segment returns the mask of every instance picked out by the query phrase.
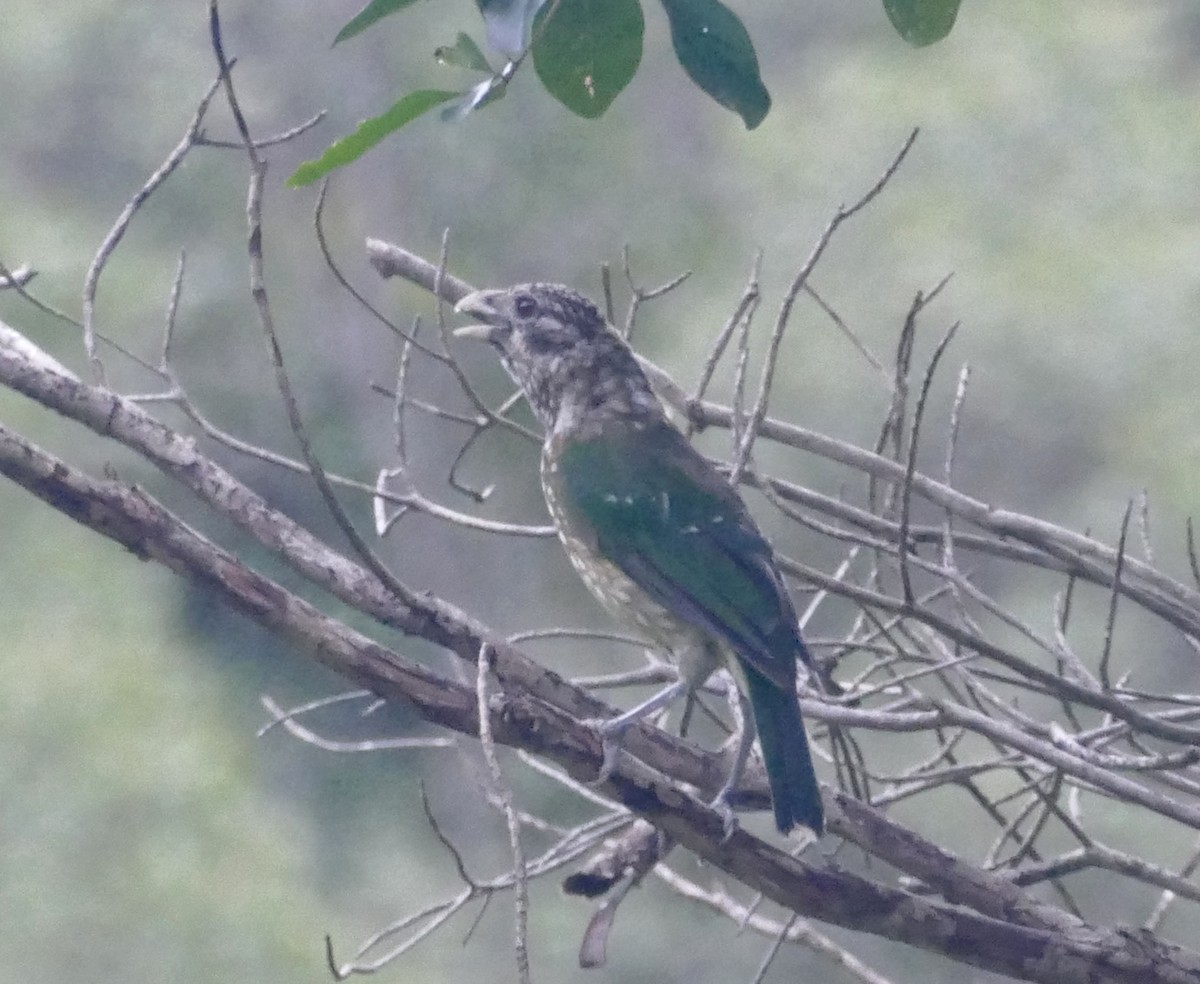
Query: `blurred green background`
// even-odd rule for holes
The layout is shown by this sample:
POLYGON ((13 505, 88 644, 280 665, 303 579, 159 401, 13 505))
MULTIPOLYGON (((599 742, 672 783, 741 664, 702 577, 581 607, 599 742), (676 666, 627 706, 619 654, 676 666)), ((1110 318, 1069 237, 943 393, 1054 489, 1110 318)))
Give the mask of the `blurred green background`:
MULTIPOLYGON (((1147 488, 1158 563, 1183 576, 1183 520, 1197 501, 1200 244, 1200 13, 1191 2, 967 3, 948 41, 917 51, 899 41, 876 3, 737 2, 755 44, 775 107, 755 132, 696 91, 672 58, 662 11, 647 3, 647 48, 639 76, 599 122, 574 119, 523 72, 502 102, 454 127, 424 118, 333 179, 325 214, 331 243, 349 277, 402 323, 431 309, 418 291, 379 281, 364 262, 364 237, 390 238, 432 258, 448 226, 453 271, 480 286, 545 278, 598 294, 599 268, 630 246, 636 278, 647 286, 691 269, 686 286, 645 310, 637 344, 687 383, 734 304, 760 246, 767 314, 837 205, 859 197, 918 124, 922 137, 884 197, 843 229, 812 283, 885 361, 914 292, 955 274, 922 323, 917 365, 951 321, 964 322, 933 400, 931 467, 958 366, 972 365, 958 484, 976 497, 1115 539, 1126 500, 1147 488)), ((262 693, 288 704, 344 687, 157 567, 141 564, 3 483, 0 505, 0 964, 7 979, 27 981, 325 981, 324 933, 343 955, 377 927, 457 888, 453 868, 421 817, 417 777, 480 877, 504 864, 502 820, 478 806, 472 761, 443 750, 337 757, 272 732, 257 741, 262 693)), ((36 293, 74 314, 91 255, 124 204, 177 142, 214 71, 204 3, 6 0, 0 29, 0 261, 37 267, 36 293)), ((396 343, 340 291, 321 262, 312 231, 313 192, 282 188, 293 167, 410 89, 468 82, 430 57, 463 27, 482 37, 470 2, 421 4, 333 51, 329 43, 358 3, 225 2, 226 41, 250 124, 263 137, 328 108, 321 127, 270 153, 266 240, 269 287, 302 404, 327 465, 368 479, 391 460, 390 406, 367 387, 393 381, 396 343)), ((153 357, 180 248, 188 252, 175 361, 190 394, 222 428, 293 453, 246 289, 243 156, 236 151, 197 149, 137 218, 99 287, 98 326, 123 344, 153 357)), ((605 623, 551 543, 470 535, 413 517, 382 548, 406 583, 442 594, 502 629, 605 623)), ((606 969, 583 974, 574 958, 589 906, 559 901, 550 882, 534 889, 535 973, 544 979, 717 981, 749 978, 765 947, 648 886, 624 906, 606 969)), ((813 307, 795 317, 772 407, 777 414, 870 446, 888 397, 874 373, 813 307)), ((384 974, 391 980, 510 980, 508 902, 492 906, 465 946, 466 919, 384 974)), ((3 390, 0 417, 49 448, 97 470, 108 464, 185 512, 190 501, 129 457, 3 390)), ((468 459, 467 478, 500 485, 482 514, 542 522, 531 448, 503 470, 515 447, 494 439, 468 459)), ((209 448, 286 511, 333 535, 306 482, 209 448)), ((839 935, 895 979, 964 980, 961 967, 876 940, 839 935)), ((415 420, 411 437, 425 490, 459 508, 472 508, 444 484, 455 431, 415 420)), ((1197 687, 1196 665, 1175 642, 1123 651, 1145 686, 1197 687)), ((83 365, 77 336, 3 293, 0 316, 74 367, 83 365)), ((359 718, 360 705, 317 720, 344 738, 433 732, 399 711, 359 718)), ((821 462, 791 455, 771 466, 827 493, 851 478, 821 462)), ((846 979, 819 957, 786 953, 769 979, 846 979)), ((453 399, 450 377, 425 365, 413 386, 430 399, 453 399)), ((516 779, 529 803, 575 815, 544 783, 516 779)), ((113 381, 126 392, 150 392, 154 380, 109 358, 113 381)), ((1096 917, 1136 923, 1147 911, 1095 897, 1096 917)), ((489 395, 506 392, 497 368, 482 354, 469 363, 489 395)), ((962 820, 950 810, 922 824, 930 836, 948 838, 962 820)), ((837 563, 829 544, 788 543, 813 563, 837 563)), ((561 670, 582 666, 548 643, 535 650, 561 670)), ((245 546, 225 525, 195 520, 222 543, 245 546)), ((232 134, 218 99, 207 128, 214 137, 232 134)), ((1030 600, 1043 625, 1051 613, 1045 593, 1030 600)), ((1164 927, 1182 938, 1200 931, 1193 921, 1164 927)), ((439 655, 400 639, 404 650, 438 661, 439 655)), ((355 517, 369 523, 367 502, 350 499, 355 517)))

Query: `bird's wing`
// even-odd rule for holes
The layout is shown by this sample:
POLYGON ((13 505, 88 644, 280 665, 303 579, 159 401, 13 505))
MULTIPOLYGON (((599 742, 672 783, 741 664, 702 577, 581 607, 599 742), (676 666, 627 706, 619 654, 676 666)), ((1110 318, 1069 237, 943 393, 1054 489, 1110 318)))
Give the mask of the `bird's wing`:
POLYGON ((610 426, 594 439, 568 442, 557 456, 557 478, 564 507, 594 535, 596 548, 660 604, 684 620, 724 640, 740 658, 773 682, 789 689, 794 686, 795 658, 810 661, 798 634, 793 606, 773 563, 771 551, 735 491, 674 427, 664 423, 638 429, 631 426, 610 426))

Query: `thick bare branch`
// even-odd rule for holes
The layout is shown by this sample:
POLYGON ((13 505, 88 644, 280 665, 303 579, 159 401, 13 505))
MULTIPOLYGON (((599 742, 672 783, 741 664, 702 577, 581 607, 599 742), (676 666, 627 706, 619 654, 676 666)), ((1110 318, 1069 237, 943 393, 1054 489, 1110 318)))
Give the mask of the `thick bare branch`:
MULTIPOLYGON (((604 790, 722 870, 795 912, 941 952, 975 966, 1054 984, 1081 982, 1184 982, 1200 971, 1200 957, 1145 935, 1134 938, 1116 931, 1032 928, 926 899, 846 873, 818 868, 782 853, 740 829, 725 840, 721 817, 673 785, 625 760, 603 785, 604 790)), ((411 703, 428 719, 467 734, 478 734, 477 703, 471 688, 433 673, 330 618, 195 533, 143 493, 115 481, 97 482, 28 444, 6 429, 0 429, 0 471, 61 511, 139 554, 209 586, 232 606, 293 641, 304 652, 378 695, 411 703)), ((522 746, 557 762, 574 775, 594 775, 602 756, 597 739, 585 724, 517 691, 504 691, 490 701, 490 722, 497 740, 522 746)), ((659 755, 647 754, 646 761, 662 764, 659 755)), ((9 353, 0 349, 0 370, 9 353)), ((833 818, 836 830, 844 823, 841 816, 833 818)))

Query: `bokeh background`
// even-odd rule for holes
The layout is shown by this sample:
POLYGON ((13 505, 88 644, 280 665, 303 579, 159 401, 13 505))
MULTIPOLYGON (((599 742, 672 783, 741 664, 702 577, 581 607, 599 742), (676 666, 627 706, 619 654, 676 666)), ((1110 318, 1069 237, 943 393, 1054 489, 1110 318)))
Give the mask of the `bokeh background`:
MULTIPOLYGON (((755 41, 774 109, 755 132, 697 92, 672 58, 663 13, 647 1, 647 46, 639 76, 599 122, 572 118, 523 71, 507 98, 458 126, 422 119, 334 178, 325 211, 329 239, 347 275, 400 322, 431 312, 426 296, 375 277, 364 260, 364 237, 389 238, 433 258, 448 227, 452 271, 481 286, 543 278, 597 293, 601 263, 618 269, 624 245, 643 286, 692 270, 686 286, 644 310, 637 344, 687 382, 735 302, 759 247, 768 313, 830 216, 873 183, 915 125, 923 133, 887 193, 843 229, 812 282, 885 361, 914 292, 954 276, 921 323, 917 364, 952 321, 963 322, 930 410, 944 416, 959 366, 972 365, 958 483, 974 496, 1115 540, 1126 501, 1147 489, 1157 563, 1183 577, 1183 522, 1200 490, 1197 303, 1200 299, 1200 14, 1191 2, 967 3, 946 42, 915 51, 897 39, 877 3, 763 0, 735 4, 755 41)), ((344 687, 160 569, 141 564, 4 483, 0 502, 0 966, 12 981, 325 981, 324 934, 345 954, 375 928, 455 889, 454 868, 421 817, 417 780, 480 876, 504 862, 502 820, 478 805, 472 764, 442 750, 338 757, 272 732, 259 741, 262 693, 294 703, 344 687)), ((86 266, 121 208, 178 140, 214 71, 204 2, 6 0, 0 29, 0 261, 37 267, 37 295, 77 315, 86 266)), ((469 81, 431 58, 461 28, 483 36, 470 2, 422 3, 335 50, 329 44, 357 3, 224 2, 226 39, 251 125, 264 137, 327 109, 325 123, 272 153, 266 207, 269 287, 304 410, 328 466, 369 479, 392 455, 391 407, 368 386, 393 380, 397 343, 338 288, 321 261, 312 231, 313 192, 282 187, 295 165, 411 89, 469 81)), ((246 290, 243 156, 232 150, 198 149, 138 216, 99 287, 99 328, 125 345, 154 356, 180 248, 188 252, 175 359, 189 393, 217 424, 259 444, 293 452, 246 290)), ((440 593, 502 629, 605 624, 550 543, 469 534, 414 517, 381 548, 406 583, 440 593)), ((625 905, 604 971, 580 972, 574 958, 589 907, 544 884, 534 894, 535 973, 560 980, 710 981, 750 978, 765 946, 648 886, 625 905)), ((780 415, 870 446, 888 398, 876 375, 817 310, 805 306, 794 320, 772 409, 780 415)), ((509 980, 510 908, 493 904, 468 942, 465 920, 385 973, 385 980, 509 980)), ((110 465, 184 511, 189 501, 127 456, 4 391, 3 421, 94 470, 110 465)), ((471 454, 464 476, 499 487, 480 514, 541 523, 531 449, 497 438, 471 454)), ((326 534, 331 527, 304 481, 211 448, 280 506, 326 534)), ((963 967, 846 933, 838 937, 897 979, 965 980, 963 967)), ((462 509, 475 508, 444 483, 456 431, 415 421, 411 441, 426 491, 462 509)), ((78 335, 4 293, 0 315, 70 365, 83 364, 78 335)), ((1197 668, 1180 648, 1129 650, 1146 686, 1196 687, 1197 668)), ((354 736, 432 733, 400 711, 321 718, 332 733, 354 736)), ((771 462, 785 475, 833 494, 850 478, 818 461, 794 457, 771 462)), ((841 979, 825 961, 800 952, 782 956, 770 978, 841 979)), ((543 783, 516 779, 528 801, 570 818, 578 808, 543 783)), ((449 376, 426 365, 413 383, 428 399, 456 399, 449 376)), ((152 392, 154 380, 110 357, 114 381, 126 392, 152 392)), ((507 389, 485 354, 467 361, 489 396, 507 389)), ((536 651, 562 670, 596 654, 545 644, 536 651)), ((788 543, 815 563, 837 563, 828 545, 788 543)), ((1094 899, 1103 917, 1133 923, 1146 915, 1094 899)), ((949 812, 924 828, 951 839, 964 819, 949 812)), ((232 135, 219 99, 207 130, 232 135)), ((230 528, 196 519, 215 538, 240 545, 230 528)), ((1018 581, 996 588, 1011 599, 1033 592, 1018 581)), ((349 499, 354 515, 367 524, 368 503, 349 499)))

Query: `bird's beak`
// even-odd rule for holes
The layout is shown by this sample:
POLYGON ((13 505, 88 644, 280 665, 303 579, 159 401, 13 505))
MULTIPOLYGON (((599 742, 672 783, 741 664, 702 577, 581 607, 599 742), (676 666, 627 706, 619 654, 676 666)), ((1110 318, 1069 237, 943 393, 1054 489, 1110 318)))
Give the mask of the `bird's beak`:
POLYGON ((455 306, 455 312, 476 316, 486 323, 465 326, 454 330, 453 335, 457 337, 485 341, 492 341, 499 313, 492 300, 495 291, 481 290, 469 294, 461 299, 455 306))
POLYGON ((473 324, 454 329, 452 333, 454 337, 489 342, 491 341, 495 329, 493 326, 485 324, 473 324))

